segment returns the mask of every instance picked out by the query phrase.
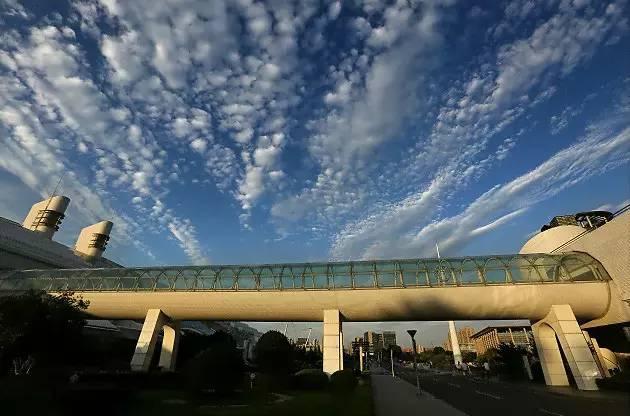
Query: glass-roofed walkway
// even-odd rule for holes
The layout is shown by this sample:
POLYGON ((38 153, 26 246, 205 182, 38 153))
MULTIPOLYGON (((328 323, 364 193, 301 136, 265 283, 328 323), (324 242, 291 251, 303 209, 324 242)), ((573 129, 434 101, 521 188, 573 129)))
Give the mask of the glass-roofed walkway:
POLYGON ((180 266, 107 269, 54 269, 10 271, 0 276, 0 291, 17 291, 35 289, 53 292, 62 291, 96 292, 163 291, 240 291, 299 290, 336 290, 390 288, 445 287, 529 284, 564 283, 610 280, 609 276, 599 262, 584 253, 564 253, 560 254, 531 254, 432 259, 407 259, 347 262, 239 265, 180 266))

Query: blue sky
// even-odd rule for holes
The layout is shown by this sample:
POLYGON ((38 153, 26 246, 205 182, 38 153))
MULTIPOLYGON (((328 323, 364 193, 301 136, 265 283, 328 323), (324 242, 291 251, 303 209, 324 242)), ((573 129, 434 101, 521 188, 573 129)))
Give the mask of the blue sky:
POLYGON ((390 2, 248 1, 28 1, 0 0, 0 215, 20 221, 32 203, 49 193, 63 174, 61 192, 73 199, 58 240, 71 245, 81 227, 106 218, 116 223, 107 256, 126 265, 240 263, 433 256, 436 241, 444 256, 515 252, 551 216, 603 207, 612 210, 629 202, 630 99, 629 2, 568 0, 483 2, 440 0, 390 2))

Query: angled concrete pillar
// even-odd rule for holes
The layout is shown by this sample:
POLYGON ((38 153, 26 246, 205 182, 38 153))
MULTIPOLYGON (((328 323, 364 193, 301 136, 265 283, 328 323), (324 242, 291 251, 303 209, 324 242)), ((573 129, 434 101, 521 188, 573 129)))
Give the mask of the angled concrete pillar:
POLYGON ((343 370, 343 344, 342 319, 339 310, 324 310, 323 346, 323 371, 329 375, 339 370, 343 370))
POLYGON ((451 342, 451 346, 453 354, 454 363, 457 365, 462 363, 462 356, 460 348, 454 321, 449 321, 449 337, 451 342))
POLYGON ((173 322, 165 324, 163 327, 163 337, 159 363, 160 369, 164 371, 173 371, 175 370, 177 354, 180 336, 180 330, 181 324, 178 320, 173 322))
POLYGON ((597 390, 596 379, 601 377, 599 370, 585 337, 581 330, 569 305, 553 305, 550 311, 546 317, 532 325, 536 346, 547 385, 570 385, 564 367, 560 351, 561 347, 579 390, 597 390))
POLYGON ((569 381, 565 369, 554 329, 542 320, 532 325, 532 329, 537 350, 546 384, 552 386, 569 386, 569 381))
POLYGON ((159 309, 149 309, 147 313, 136 347, 131 363, 131 370, 145 372, 149 370, 152 360, 158 338, 164 328, 164 334, 160 356, 159 367, 164 370, 171 371, 175 370, 176 357, 179 341, 180 323, 177 321, 173 321, 159 309))
POLYGON ((150 309, 147 313, 136 347, 131 363, 131 371, 148 371, 149 369, 158 337, 164 324, 169 318, 159 309, 150 309))

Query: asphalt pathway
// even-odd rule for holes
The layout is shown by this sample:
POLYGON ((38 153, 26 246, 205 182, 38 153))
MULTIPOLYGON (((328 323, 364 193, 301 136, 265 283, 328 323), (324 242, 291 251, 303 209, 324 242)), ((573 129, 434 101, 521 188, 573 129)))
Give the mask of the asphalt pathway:
POLYGON ((375 411, 375 416, 387 416, 400 415, 407 416, 416 415, 465 416, 467 415, 443 401, 435 398, 427 393, 423 394, 419 394, 414 386, 399 378, 395 378, 388 374, 372 374, 372 386, 375 411))
MULTIPOLYGON (((555 388, 525 383, 512 383, 482 380, 476 377, 456 375, 446 372, 420 371, 420 387, 437 398, 442 400, 461 411, 471 416, 494 414, 533 416, 534 415, 548 416, 599 415, 614 416, 619 415, 630 416, 630 399, 627 395, 605 392, 581 392, 569 387, 555 388)), ((415 377, 412 369, 398 367, 396 375, 415 386, 415 377)))

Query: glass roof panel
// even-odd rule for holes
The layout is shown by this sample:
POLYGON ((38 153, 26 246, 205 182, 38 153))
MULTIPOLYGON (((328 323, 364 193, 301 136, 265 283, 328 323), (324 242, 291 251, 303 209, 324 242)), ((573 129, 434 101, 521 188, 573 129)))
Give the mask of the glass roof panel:
POLYGON ((399 287, 510 284, 558 283, 603 280, 611 279, 602 265, 587 254, 571 252, 559 254, 537 254, 488 256, 434 259, 406 259, 346 262, 254 265, 225 265, 133 268, 63 269, 23 270, 6 272, 0 275, 0 291, 19 291, 31 288, 51 291, 72 290, 78 291, 125 290, 261 290, 348 289, 379 287, 399 287))

